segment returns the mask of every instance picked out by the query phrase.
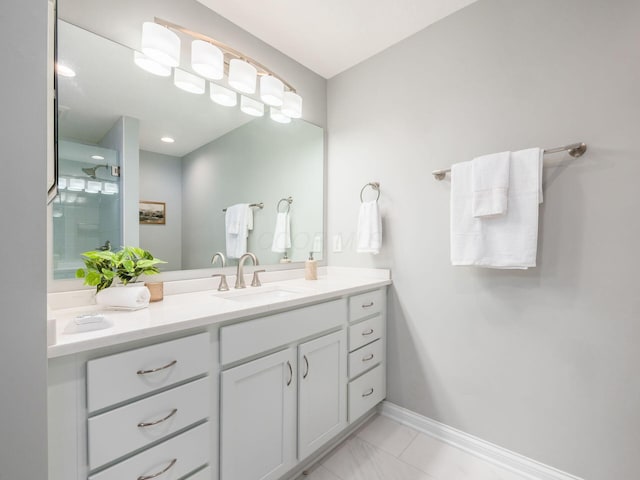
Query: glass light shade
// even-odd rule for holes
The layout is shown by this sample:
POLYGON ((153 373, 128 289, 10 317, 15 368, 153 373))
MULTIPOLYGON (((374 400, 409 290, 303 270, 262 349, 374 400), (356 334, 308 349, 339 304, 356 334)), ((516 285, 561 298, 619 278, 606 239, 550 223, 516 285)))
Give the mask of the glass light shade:
POLYGON ((85 190, 88 193, 99 193, 102 189, 102 182, 88 180, 85 190))
POLYGON ((291 118, 283 114, 281 110, 280 109, 275 107, 271 107, 270 110, 270 115, 271 119, 279 123, 286 124, 290 123, 291 122, 291 118))
POLYGON ((80 191, 84 190, 85 186, 85 181, 82 179, 70 178, 68 184, 67 189, 71 191, 80 191))
POLYGON ((71 68, 70 67, 60 63, 56 63, 56 73, 61 76, 65 77, 72 78, 76 76, 76 72, 71 68))
POLYGON ((61 190, 66 189, 67 187, 67 179, 62 177, 58 178, 58 189, 61 190))
POLYGON ((250 94, 255 93, 257 72, 256 68, 250 64, 240 59, 231 59, 229 63, 229 70, 228 81, 230 86, 241 92, 250 94))
POLYGON ((260 117, 264 115, 264 104, 253 99, 242 95, 241 98, 241 105, 240 107, 241 111, 251 116, 260 117))
POLYGON ((210 83, 210 97, 212 101, 220 105, 225 106, 231 107, 237 105, 237 93, 225 87, 218 85, 214 83, 210 83))
POLYGON ((171 67, 163 65, 148 57, 144 54, 136 51, 134 51, 134 62, 137 66, 146 71, 155 75, 166 77, 171 75, 171 67))
POLYGON ((300 118, 302 113, 302 97, 294 92, 288 91, 284 93, 283 105, 281 109, 284 114, 290 117, 295 118, 300 118))
POLYGON ((110 182, 105 182, 104 185, 102 192, 107 195, 113 195, 118 193, 119 191, 118 184, 110 182))
POLYGON ((173 32, 165 27, 152 22, 143 22, 141 46, 142 52, 148 57, 163 65, 170 67, 175 67, 179 65, 180 61, 180 38, 173 32))
POLYGON ((188 72, 178 69, 174 69, 174 82, 175 86, 181 89, 190 93, 198 94, 202 94, 205 92, 206 84, 204 79, 188 72))
POLYGON ((284 88, 283 82, 277 78, 269 75, 265 75, 260 78, 260 96, 263 102, 268 105, 277 107, 282 106, 283 102, 284 88))
POLYGON ((196 40, 192 42, 191 57, 192 67, 194 71, 208 79, 222 79, 224 75, 224 56, 222 51, 217 47, 207 42, 200 40, 196 40))

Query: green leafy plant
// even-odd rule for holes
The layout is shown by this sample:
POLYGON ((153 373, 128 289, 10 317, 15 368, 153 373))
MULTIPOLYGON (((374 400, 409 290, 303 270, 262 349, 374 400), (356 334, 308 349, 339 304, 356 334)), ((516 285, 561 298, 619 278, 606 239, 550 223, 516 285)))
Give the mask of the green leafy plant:
POLYGON ((140 275, 151 275, 159 273, 158 264, 167 263, 159 259, 154 258, 151 253, 141 248, 124 246, 120 251, 114 252, 109 250, 103 251, 90 251, 82 253, 85 269, 81 268, 76 271, 76 278, 84 278, 84 285, 97 286, 97 292, 110 287, 117 277, 125 285, 136 281, 140 275))

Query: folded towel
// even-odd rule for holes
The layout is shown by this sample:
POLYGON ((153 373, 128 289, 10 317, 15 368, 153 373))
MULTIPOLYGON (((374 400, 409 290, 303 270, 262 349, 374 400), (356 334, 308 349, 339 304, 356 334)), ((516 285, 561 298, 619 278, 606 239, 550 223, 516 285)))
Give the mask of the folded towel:
POLYGON ((482 217, 504 215, 507 210, 507 204, 509 184, 510 156, 510 151, 482 156, 473 159, 471 163, 472 167, 471 173, 473 198, 472 201, 473 217, 482 217))
POLYGON ((271 250, 277 253, 282 253, 286 251, 286 249, 291 248, 290 221, 290 216, 288 212, 278 212, 277 214, 273 240, 271 250))
POLYGON ((120 286, 110 287, 102 290, 96 294, 96 304, 111 307, 127 309, 138 309, 143 308, 149 305, 150 297, 150 291, 145 285, 130 285, 126 286, 120 286))
POLYGON ((511 153, 508 201, 509 207, 505 215, 496 217, 474 218, 472 212, 473 197, 471 175, 471 161, 452 165, 451 205, 451 261, 453 265, 473 265, 485 267, 508 269, 525 269, 536 266, 539 204, 542 200, 541 187, 542 150, 537 148, 511 153))
POLYGON ((367 253, 378 254, 380 250, 382 241, 382 228, 381 217, 377 200, 361 202, 359 213, 357 233, 357 253, 367 253))
POLYGON ((240 258, 247 250, 247 243, 249 215, 249 204, 236 204, 227 208, 225 219, 226 253, 228 258, 240 258))

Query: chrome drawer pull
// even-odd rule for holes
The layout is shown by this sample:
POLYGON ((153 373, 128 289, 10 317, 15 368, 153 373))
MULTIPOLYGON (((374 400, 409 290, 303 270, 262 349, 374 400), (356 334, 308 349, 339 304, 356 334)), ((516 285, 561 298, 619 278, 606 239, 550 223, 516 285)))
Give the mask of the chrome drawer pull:
POLYGON ((309 364, 308 359, 306 355, 304 355, 303 358, 305 362, 306 366, 306 370, 304 374, 303 375, 303 379, 306 379, 308 375, 309 371, 309 364))
POLYGON ((138 370, 137 373, 139 375, 144 375, 158 372, 171 367, 177 364, 177 360, 174 360, 168 364, 164 366, 153 369, 147 370, 138 370))
POLYGON ((369 388, 371 389, 367 392, 363 394, 362 393, 362 397, 367 397, 373 394, 374 390, 374 388, 369 388))
POLYGON ((153 422, 139 422, 137 426, 141 428, 154 426, 164 422, 168 420, 178 412, 178 408, 174 408, 167 416, 163 418, 153 422))
POLYGON ((374 304, 374 302, 372 301, 368 304, 364 304, 363 303, 362 308, 368 308, 373 306, 374 304))
POLYGON ((363 336, 367 336, 373 334, 374 332, 374 330, 370 328, 369 330, 361 332, 363 336))
POLYGON ((165 473, 169 470, 176 464, 178 458, 174 458, 169 464, 166 468, 161 471, 151 475, 139 476, 137 480, 149 480, 157 477, 165 473))
POLYGON ((364 362, 372 360, 374 358, 374 354, 371 354, 367 356, 362 358, 363 363, 364 362))
POLYGON ((287 382, 287 386, 290 386, 292 382, 293 378, 293 371, 291 363, 288 361, 287 360, 288 369, 289 367, 290 376, 289 380, 287 382))

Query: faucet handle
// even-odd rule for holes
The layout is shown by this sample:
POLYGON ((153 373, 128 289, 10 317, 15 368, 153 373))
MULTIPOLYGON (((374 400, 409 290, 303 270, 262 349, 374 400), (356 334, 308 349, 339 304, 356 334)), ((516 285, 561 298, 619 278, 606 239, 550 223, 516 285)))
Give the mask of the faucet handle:
POLYGON ((228 291, 229 289, 226 278, 225 274, 220 273, 218 274, 213 274, 212 277, 220 277, 220 282, 217 290, 220 291, 228 291))
POLYGON ((261 270, 257 270, 253 272, 253 278, 251 284, 252 287, 259 287, 262 285, 259 278, 259 273, 263 273, 267 270, 262 269, 261 270))

